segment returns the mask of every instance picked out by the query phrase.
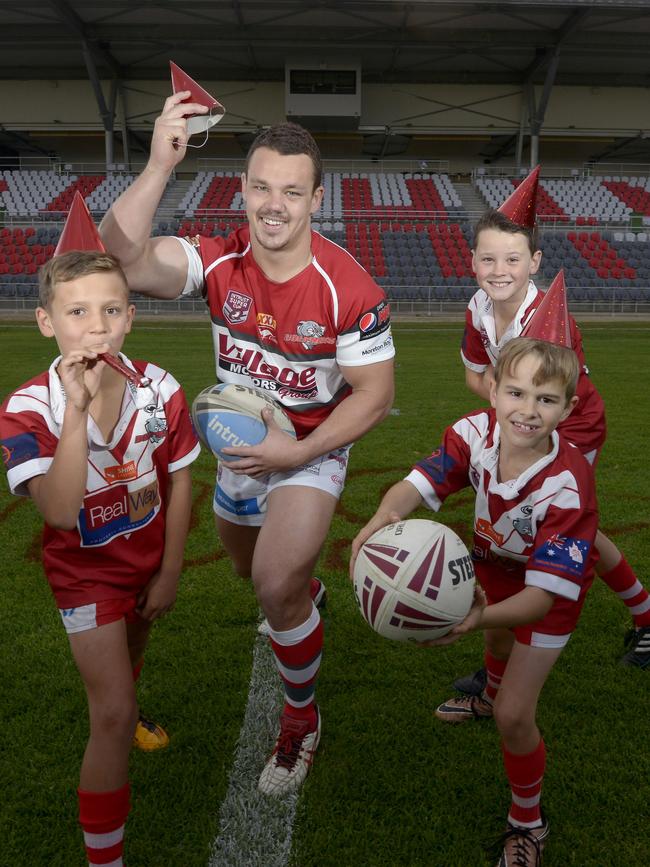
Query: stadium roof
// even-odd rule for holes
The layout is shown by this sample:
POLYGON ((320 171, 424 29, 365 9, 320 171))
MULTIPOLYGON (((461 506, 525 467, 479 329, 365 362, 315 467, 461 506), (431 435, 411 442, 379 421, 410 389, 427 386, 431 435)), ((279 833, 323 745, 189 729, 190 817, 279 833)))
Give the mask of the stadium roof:
POLYGON ((92 66, 99 77, 125 80, 169 78, 167 62, 171 57, 197 79, 273 81, 285 78, 285 60, 295 54, 359 61, 364 81, 394 83, 437 82, 494 84, 544 81, 549 64, 556 63, 555 84, 650 86, 650 10, 648 0, 577 0, 568 3, 555 0, 493 2, 441 2, 437 0, 410 0, 404 3, 373 0, 157 0, 0 0, 0 77, 7 79, 76 79, 89 77, 92 66))

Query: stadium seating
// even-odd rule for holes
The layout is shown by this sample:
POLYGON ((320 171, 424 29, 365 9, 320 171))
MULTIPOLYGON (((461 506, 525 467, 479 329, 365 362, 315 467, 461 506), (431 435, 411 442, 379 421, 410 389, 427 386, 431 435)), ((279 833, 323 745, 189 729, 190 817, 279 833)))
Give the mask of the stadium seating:
MULTIPOLYGON (((628 223, 633 211, 646 213, 632 203, 644 206, 644 190, 633 195, 628 185, 614 184, 597 178, 564 180, 542 178, 539 184, 538 216, 541 223, 574 223, 578 225, 596 225, 600 223, 628 223)), ((504 178, 492 178, 478 177, 476 187, 490 207, 498 207, 521 181, 504 178)), ((650 216, 650 193, 646 193, 648 212, 650 216)))
POLYGON ((132 174, 100 175, 81 175, 61 174, 51 171, 15 171, 5 170, 0 173, 0 196, 1 206, 10 217, 19 216, 37 217, 42 214, 64 212, 68 211, 76 190, 82 193, 91 211, 104 213, 124 189, 130 185, 134 178, 132 174))
MULTIPOLYGON (((323 176, 324 196, 319 216, 324 220, 338 221, 353 214, 376 218, 422 217, 426 214, 435 214, 439 217, 461 216, 465 213, 459 196, 448 176, 444 174, 412 173, 353 173, 325 172, 323 176)), ((240 190, 240 174, 233 172, 203 172, 198 173, 178 206, 186 218, 199 217, 207 210, 242 210, 243 206, 240 190)))
MULTIPOLYGON (((394 299, 421 301, 466 301, 476 289, 471 267, 472 228, 457 191, 447 175, 432 173, 383 173, 325 172, 323 204, 312 226, 351 252, 394 299)), ((571 300, 597 303, 612 298, 612 291, 631 300, 650 300, 650 212, 650 181, 643 177, 572 180, 543 179, 540 189, 542 263, 541 280, 543 286, 563 267, 571 300), (646 224, 632 231, 628 221, 634 211, 646 224)), ((0 173, 0 205, 15 224, 0 228, 0 296, 19 298, 36 295, 38 269, 52 254, 62 226, 60 210, 66 210, 74 190, 81 189, 91 210, 100 216, 133 180, 132 174, 77 175, 49 172, 7 171, 0 173)), ((197 173, 179 204, 156 222, 153 234, 224 236, 245 222, 239 172, 202 172, 197 173)), ((518 183, 520 179, 478 177, 476 185, 489 205, 499 205, 518 183)))

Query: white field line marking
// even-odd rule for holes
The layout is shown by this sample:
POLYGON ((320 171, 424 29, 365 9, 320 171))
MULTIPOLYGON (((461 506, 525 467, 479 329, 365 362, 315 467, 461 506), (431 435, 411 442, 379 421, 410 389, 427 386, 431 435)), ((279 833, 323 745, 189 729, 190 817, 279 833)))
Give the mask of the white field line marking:
POLYGON ((212 846, 209 867, 286 867, 290 854, 293 825, 299 792, 294 792, 282 798, 271 798, 260 793, 257 787, 258 778, 273 748, 284 698, 270 643, 267 637, 257 636, 255 643, 247 705, 226 795, 220 810, 219 833, 212 846))

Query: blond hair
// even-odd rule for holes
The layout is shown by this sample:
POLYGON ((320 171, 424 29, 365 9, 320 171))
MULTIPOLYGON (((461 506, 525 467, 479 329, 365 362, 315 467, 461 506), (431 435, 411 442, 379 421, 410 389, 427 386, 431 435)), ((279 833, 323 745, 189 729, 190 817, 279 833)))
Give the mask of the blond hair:
POLYGON ((519 362, 525 357, 532 354, 538 359, 539 364, 533 379, 534 385, 538 386, 555 379, 561 383, 565 391, 567 404, 575 394, 580 373, 580 366, 578 358, 574 350, 543 340, 521 337, 510 340, 501 352, 497 361, 495 369, 495 379, 498 386, 504 374, 513 374, 519 362))
POLYGON ((123 270, 117 259, 106 253, 99 251, 71 251, 54 257, 39 269, 39 303, 40 307, 46 307, 51 303, 57 284, 64 283, 89 275, 99 273, 114 273, 120 276, 124 284, 125 293, 128 299, 128 284, 123 270))

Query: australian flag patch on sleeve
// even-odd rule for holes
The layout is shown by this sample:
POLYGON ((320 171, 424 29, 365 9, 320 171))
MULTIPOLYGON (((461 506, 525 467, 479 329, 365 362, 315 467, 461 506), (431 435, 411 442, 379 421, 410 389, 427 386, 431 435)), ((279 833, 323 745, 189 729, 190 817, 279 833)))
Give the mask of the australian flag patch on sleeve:
POLYGON ((539 547, 535 550, 528 567, 538 566, 543 569, 549 569, 556 573, 563 574, 569 577, 580 577, 584 575, 590 549, 592 544, 584 540, 554 534, 539 547))

